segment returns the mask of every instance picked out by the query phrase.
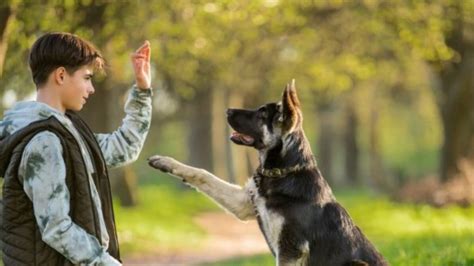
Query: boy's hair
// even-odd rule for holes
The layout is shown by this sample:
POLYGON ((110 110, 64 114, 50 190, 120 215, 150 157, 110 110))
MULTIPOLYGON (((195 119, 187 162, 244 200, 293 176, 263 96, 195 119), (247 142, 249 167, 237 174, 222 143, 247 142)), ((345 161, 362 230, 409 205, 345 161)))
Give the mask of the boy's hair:
POLYGON ((102 71, 104 66, 104 59, 98 50, 89 42, 73 34, 61 32, 56 32, 52 33, 47 33, 36 40, 31 49, 29 56, 29 64, 32 74, 34 82, 38 88, 47 81, 49 74, 59 67, 64 67, 70 75, 84 65, 92 65, 94 69, 102 71))

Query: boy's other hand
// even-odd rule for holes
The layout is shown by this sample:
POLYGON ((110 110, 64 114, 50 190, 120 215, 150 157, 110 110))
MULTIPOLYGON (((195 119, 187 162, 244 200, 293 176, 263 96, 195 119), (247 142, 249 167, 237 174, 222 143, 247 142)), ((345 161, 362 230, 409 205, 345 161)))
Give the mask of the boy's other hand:
POLYGON ((139 89, 149 89, 151 86, 151 77, 150 62, 150 58, 151 50, 150 43, 147 39, 147 41, 131 55, 131 58, 135 74, 136 84, 139 89))

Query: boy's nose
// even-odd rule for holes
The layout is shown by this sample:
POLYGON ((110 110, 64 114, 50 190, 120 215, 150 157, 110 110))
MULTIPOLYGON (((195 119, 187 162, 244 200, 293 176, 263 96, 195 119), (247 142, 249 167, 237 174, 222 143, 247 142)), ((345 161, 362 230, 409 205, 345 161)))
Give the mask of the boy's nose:
POLYGON ((89 91, 89 95, 91 95, 95 93, 95 91, 94 87, 91 87, 89 91))

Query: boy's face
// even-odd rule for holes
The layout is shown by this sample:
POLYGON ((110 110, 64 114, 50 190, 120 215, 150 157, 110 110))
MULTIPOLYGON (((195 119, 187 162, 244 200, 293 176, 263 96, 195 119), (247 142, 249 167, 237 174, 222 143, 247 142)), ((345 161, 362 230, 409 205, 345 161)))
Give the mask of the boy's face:
POLYGON ((86 102, 88 97, 95 92, 93 85, 92 86, 93 67, 87 65, 83 66, 70 75, 66 70, 64 77, 64 82, 60 91, 61 99, 63 107, 67 110, 80 111, 83 107, 86 102))

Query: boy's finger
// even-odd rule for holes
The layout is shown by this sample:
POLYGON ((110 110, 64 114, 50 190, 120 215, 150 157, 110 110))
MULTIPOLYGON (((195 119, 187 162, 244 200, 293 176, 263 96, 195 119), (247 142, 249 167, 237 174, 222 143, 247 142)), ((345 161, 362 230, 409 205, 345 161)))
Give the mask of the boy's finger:
POLYGON ((132 55, 132 60, 138 59, 142 60, 149 61, 150 57, 150 53, 148 52, 149 53, 144 53, 136 54, 132 55))
POLYGON ((145 44, 141 46, 134 52, 139 53, 141 52, 141 51, 145 46, 145 44))
POLYGON ((151 48, 148 46, 145 50, 145 55, 147 60, 149 61, 151 56, 151 48))
POLYGON ((144 55, 150 52, 151 48, 150 50, 150 46, 146 46, 142 48, 139 52, 140 54, 144 54, 144 55))
POLYGON ((146 47, 149 47, 150 44, 149 41, 145 41, 143 45, 139 47, 136 51, 138 53, 139 52, 146 47))
POLYGON ((143 54, 145 60, 149 61, 150 55, 150 51, 148 50, 149 51, 145 51, 143 54))
POLYGON ((144 55, 134 55, 131 57, 132 61, 143 60, 143 61, 147 60, 146 56, 144 55))

